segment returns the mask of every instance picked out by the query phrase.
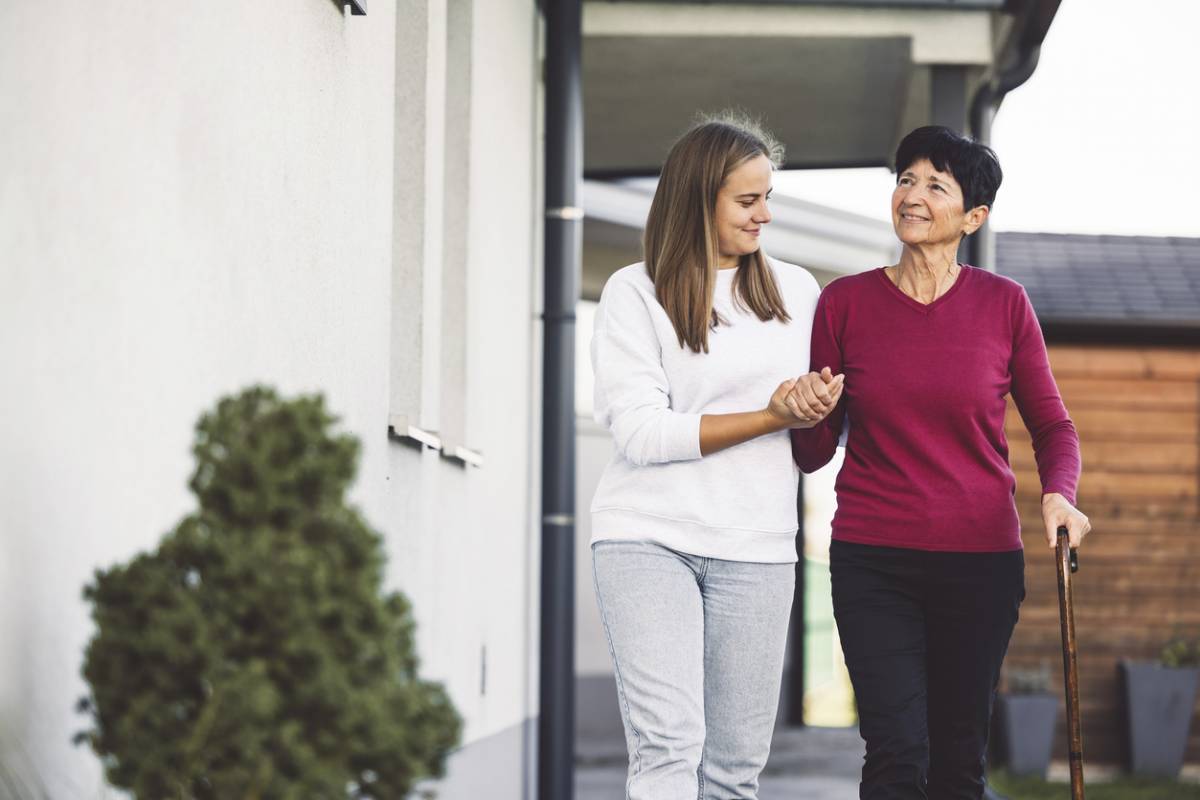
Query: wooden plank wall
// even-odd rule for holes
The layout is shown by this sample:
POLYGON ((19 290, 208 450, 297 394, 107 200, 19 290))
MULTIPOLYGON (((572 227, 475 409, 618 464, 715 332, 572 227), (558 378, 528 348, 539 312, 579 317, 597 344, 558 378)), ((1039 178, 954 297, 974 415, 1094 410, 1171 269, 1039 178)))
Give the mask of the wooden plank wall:
MULTIPOLYGON (((1200 353, 1196 350, 1136 347, 1050 345, 1050 358, 1055 377, 1080 435, 1083 465, 1078 504, 1092 521, 1093 531, 1080 553, 1082 567, 1075 580, 1075 597, 1085 755, 1090 762, 1121 763, 1125 757, 1117 663, 1122 658, 1153 659, 1178 626, 1200 634, 1200 510, 1198 506, 1200 419, 1200 353)), ((1026 598, 1005 666, 1033 667, 1048 661, 1060 698, 1062 677, 1055 562, 1046 547, 1040 513, 1040 490, 1030 439, 1010 401, 1007 427, 1026 551, 1026 598)), ((1200 715, 1194 715, 1186 762, 1200 762, 1200 715)), ((1055 746, 1057 759, 1066 760, 1065 720, 1060 706, 1060 724, 1055 746)))

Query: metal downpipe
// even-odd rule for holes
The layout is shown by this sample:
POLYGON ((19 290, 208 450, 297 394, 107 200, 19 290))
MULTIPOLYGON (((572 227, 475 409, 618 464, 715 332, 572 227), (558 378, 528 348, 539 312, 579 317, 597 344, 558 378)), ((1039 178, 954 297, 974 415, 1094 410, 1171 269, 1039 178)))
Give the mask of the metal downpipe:
POLYGON ((541 492, 541 587, 537 793, 539 800, 573 800, 574 790, 575 701, 574 617, 575 525, 575 308, 580 291, 582 216, 579 198, 582 170, 581 0, 544 0, 546 40, 545 85, 545 169, 542 463, 541 492))

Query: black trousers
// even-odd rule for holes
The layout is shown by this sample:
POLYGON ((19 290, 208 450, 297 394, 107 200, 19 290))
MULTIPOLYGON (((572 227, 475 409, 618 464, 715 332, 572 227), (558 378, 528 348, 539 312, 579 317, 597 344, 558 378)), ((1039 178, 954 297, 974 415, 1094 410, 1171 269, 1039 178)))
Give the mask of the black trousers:
POLYGON ((833 608, 858 706, 860 733, 867 745, 859 796, 863 800, 979 800, 983 796, 985 757, 990 716, 999 673, 1024 595, 1024 562, 1022 550, 998 553, 933 552, 832 541, 830 550, 833 608))

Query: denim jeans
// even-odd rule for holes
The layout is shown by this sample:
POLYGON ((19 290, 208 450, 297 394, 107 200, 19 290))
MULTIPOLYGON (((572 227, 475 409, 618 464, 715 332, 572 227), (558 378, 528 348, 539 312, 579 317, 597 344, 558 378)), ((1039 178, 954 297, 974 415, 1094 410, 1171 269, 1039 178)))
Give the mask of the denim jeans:
POLYGON ((767 759, 778 706, 786 637, 795 581, 795 565, 730 561, 684 554, 651 542, 608 540, 593 545, 593 575, 599 608, 612 656, 629 757, 626 800, 755 800, 759 775, 767 759))

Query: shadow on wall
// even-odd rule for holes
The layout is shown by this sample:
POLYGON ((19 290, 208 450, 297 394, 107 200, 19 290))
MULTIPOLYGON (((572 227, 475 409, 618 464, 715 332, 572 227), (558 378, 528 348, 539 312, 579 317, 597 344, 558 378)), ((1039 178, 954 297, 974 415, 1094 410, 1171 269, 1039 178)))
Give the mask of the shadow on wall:
POLYGON ((17 740, 5 730, 0 730, 0 797, 4 800, 50 800, 50 795, 44 782, 34 766, 32 759, 17 740))

